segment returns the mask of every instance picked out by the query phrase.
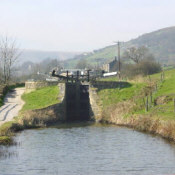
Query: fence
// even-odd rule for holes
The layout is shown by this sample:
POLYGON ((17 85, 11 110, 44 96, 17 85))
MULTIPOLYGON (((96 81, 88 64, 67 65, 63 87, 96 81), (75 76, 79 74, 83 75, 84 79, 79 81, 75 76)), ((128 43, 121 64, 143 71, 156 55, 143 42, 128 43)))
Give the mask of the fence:
MULTIPOLYGON (((162 84, 165 79, 165 75, 163 71, 160 75, 160 80, 153 85, 155 86, 153 86, 151 91, 143 98, 143 102, 145 107, 145 111, 147 112, 152 109, 152 107, 158 106, 153 110, 156 112, 174 112, 175 114, 175 94, 170 94, 166 96, 163 96, 159 97, 159 99, 162 98, 162 105, 161 102, 158 102, 158 104, 155 98, 154 100, 154 94, 156 94, 159 89, 159 88, 162 84), (170 103, 167 103, 168 102, 170 103)), ((149 76, 148 78, 151 83, 151 77, 149 76)))

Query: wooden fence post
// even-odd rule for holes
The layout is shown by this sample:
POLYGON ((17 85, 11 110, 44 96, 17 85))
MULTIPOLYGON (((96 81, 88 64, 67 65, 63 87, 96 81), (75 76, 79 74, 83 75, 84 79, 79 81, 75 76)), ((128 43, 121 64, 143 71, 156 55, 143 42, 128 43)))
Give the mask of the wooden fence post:
POLYGON ((149 74, 149 80, 151 83, 151 78, 149 74))
POLYGON ((151 91, 150 98, 150 105, 152 105, 152 93, 151 91))
POLYGON ((146 104, 145 103, 145 99, 143 97, 143 101, 144 107, 146 104))
POLYGON ((157 82, 155 86, 155 89, 156 93, 158 88, 157 87, 157 82))
POLYGON ((147 113, 149 109, 148 104, 149 103, 148 100, 148 96, 146 96, 146 102, 145 109, 147 113))
POLYGON ((160 79, 162 83, 162 74, 161 72, 160 79))

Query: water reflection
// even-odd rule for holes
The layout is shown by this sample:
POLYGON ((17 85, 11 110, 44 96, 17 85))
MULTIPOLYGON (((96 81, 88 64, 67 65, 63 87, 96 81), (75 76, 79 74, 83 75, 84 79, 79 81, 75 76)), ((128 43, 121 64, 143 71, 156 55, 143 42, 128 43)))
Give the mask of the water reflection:
POLYGON ((54 174, 69 175, 80 174, 84 175, 89 174, 97 175, 120 174, 135 174, 133 175, 142 174, 175 174, 175 146, 170 144, 169 144, 159 137, 148 135, 131 130, 133 129, 122 128, 114 126, 104 125, 94 125, 91 123, 74 123, 72 124, 63 124, 56 127, 47 129, 27 130, 19 134, 15 137, 15 141, 19 144, 8 147, 0 147, 0 174, 31 175, 39 174, 40 175, 50 175, 54 174))

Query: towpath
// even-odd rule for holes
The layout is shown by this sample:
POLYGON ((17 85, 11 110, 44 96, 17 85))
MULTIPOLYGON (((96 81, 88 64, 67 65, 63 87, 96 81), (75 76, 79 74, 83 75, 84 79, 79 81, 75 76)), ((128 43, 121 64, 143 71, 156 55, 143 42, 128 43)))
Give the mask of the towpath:
POLYGON ((0 107, 0 126, 4 123, 8 121, 11 121, 14 117, 18 115, 18 113, 21 109, 24 103, 21 98, 21 97, 25 90, 25 88, 15 88, 15 89, 8 93, 5 98, 4 101, 4 105, 0 107))

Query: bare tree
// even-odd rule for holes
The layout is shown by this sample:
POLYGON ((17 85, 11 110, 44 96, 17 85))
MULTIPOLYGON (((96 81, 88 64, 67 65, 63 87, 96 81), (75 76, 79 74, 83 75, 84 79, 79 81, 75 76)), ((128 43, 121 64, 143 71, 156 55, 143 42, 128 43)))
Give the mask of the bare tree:
POLYGON ((152 56, 149 52, 148 48, 144 47, 146 46, 142 46, 137 48, 135 47, 131 47, 127 49, 124 53, 124 57, 128 58, 135 62, 137 64, 142 60, 146 58, 151 58, 152 56))
POLYGON ((19 51, 16 47, 16 41, 12 39, 10 39, 6 36, 1 38, 0 39, 0 68, 2 76, 2 80, 4 84, 9 83, 10 80, 12 75, 12 69, 16 62, 19 56, 19 51))

